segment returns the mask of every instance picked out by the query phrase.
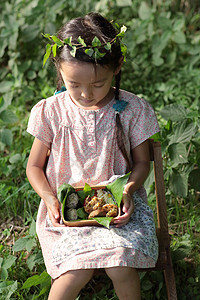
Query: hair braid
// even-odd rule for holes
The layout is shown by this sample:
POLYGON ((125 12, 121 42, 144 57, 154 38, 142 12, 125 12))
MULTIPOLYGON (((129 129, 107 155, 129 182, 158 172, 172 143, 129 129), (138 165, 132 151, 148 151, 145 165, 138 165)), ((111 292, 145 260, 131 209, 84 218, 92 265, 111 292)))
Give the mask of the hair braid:
MULTIPOLYGON (((116 138, 118 146, 124 157, 126 161, 127 165, 127 170, 125 171, 129 172, 131 169, 131 163, 125 147, 125 136, 122 124, 120 119, 120 115, 117 111, 116 114, 116 138)), ((115 99, 118 100, 119 100, 120 81, 121 79, 121 70, 115 77, 115 99)))

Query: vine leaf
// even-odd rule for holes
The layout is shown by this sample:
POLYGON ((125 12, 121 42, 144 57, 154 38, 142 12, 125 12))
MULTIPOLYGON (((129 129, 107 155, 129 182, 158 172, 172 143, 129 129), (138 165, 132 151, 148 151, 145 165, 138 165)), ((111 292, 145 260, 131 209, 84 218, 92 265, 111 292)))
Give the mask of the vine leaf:
POLYGON ((71 44, 72 38, 73 37, 69 37, 63 40, 65 41, 62 41, 66 44, 67 44, 72 47, 72 42, 71 44))
POLYGON ((72 51, 71 49, 70 53, 74 58, 76 54, 76 46, 72 46, 72 51))
POLYGON ((111 51, 111 43, 109 41, 104 47, 105 49, 109 51, 110 49, 111 51))
POLYGON ((85 39, 80 38, 82 37, 80 35, 77 40, 83 47, 86 47, 87 46, 84 40, 85 39))
POLYGON ((62 47, 60 46, 64 46, 63 42, 57 37, 54 35, 50 37, 52 38, 52 40, 58 45, 56 46, 62 47))
POLYGON ((100 47, 102 45, 100 39, 99 41, 98 37, 95 36, 93 40, 92 41, 92 46, 95 47, 100 47))
POLYGON ((91 48, 87 49, 86 48, 85 52, 88 56, 92 57, 92 56, 94 52, 95 51, 91 48))
POLYGON ((54 57, 56 56, 57 48, 57 44, 55 43, 52 48, 52 52, 54 57))
POLYGON ((46 52, 44 56, 43 63, 43 68, 45 64, 49 57, 51 53, 51 46, 52 45, 48 44, 46 46, 46 52))

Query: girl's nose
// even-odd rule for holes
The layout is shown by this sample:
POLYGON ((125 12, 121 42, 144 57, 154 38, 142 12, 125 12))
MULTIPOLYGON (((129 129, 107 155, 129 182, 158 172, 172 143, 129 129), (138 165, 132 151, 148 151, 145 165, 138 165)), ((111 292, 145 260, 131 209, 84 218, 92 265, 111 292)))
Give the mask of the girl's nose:
POLYGON ((92 92, 90 88, 86 88, 82 90, 81 93, 81 97, 88 99, 88 98, 92 98, 92 92))

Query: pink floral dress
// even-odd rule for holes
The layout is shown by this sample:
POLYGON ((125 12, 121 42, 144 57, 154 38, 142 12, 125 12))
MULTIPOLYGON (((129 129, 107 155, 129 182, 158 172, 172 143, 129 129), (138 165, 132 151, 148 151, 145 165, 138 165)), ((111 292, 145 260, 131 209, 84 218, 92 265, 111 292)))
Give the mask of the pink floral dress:
MULTIPOLYGON (((75 105, 66 91, 39 102, 32 108, 27 131, 40 140, 51 150, 46 172, 47 179, 55 196, 59 186, 64 183, 68 183, 74 186, 84 186, 85 182, 93 185, 114 180, 118 176, 126 174, 126 163, 123 156, 118 148, 115 135, 115 98, 102 108, 97 110, 86 110, 75 105)), ((128 224, 120 228, 112 226, 109 228, 89 226, 83 227, 69 227, 61 228, 53 227, 47 213, 45 202, 41 200, 37 218, 37 232, 41 246, 47 271, 53 279, 70 270, 94 268, 102 268, 118 266, 126 266, 140 268, 153 267, 157 259, 158 249, 152 210, 147 204, 145 189, 142 187, 133 194, 135 209, 128 224)), ((124 110, 120 112, 120 116, 124 131, 127 138, 125 142, 127 153, 132 149, 140 144, 159 131, 157 120, 154 112, 149 103, 133 94, 120 89, 120 99, 128 102, 124 110)))

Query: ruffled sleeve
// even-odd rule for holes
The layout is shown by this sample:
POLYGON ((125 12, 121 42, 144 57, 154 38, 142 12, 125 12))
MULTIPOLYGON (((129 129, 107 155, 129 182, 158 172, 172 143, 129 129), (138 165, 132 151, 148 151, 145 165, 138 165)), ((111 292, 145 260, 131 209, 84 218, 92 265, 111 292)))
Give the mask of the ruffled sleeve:
POLYGON ((158 132, 159 132, 159 127, 155 113, 153 109, 150 104, 146 101, 142 99, 139 100, 141 101, 139 101, 134 109, 133 116, 131 119, 129 130, 130 141, 131 145, 131 149, 135 148, 137 146, 158 132))
POLYGON ((28 124, 27 131, 29 133, 40 140, 41 141, 49 148, 53 140, 53 132, 50 121, 48 116, 48 112, 46 106, 46 100, 42 100, 39 102, 32 108, 28 124))

